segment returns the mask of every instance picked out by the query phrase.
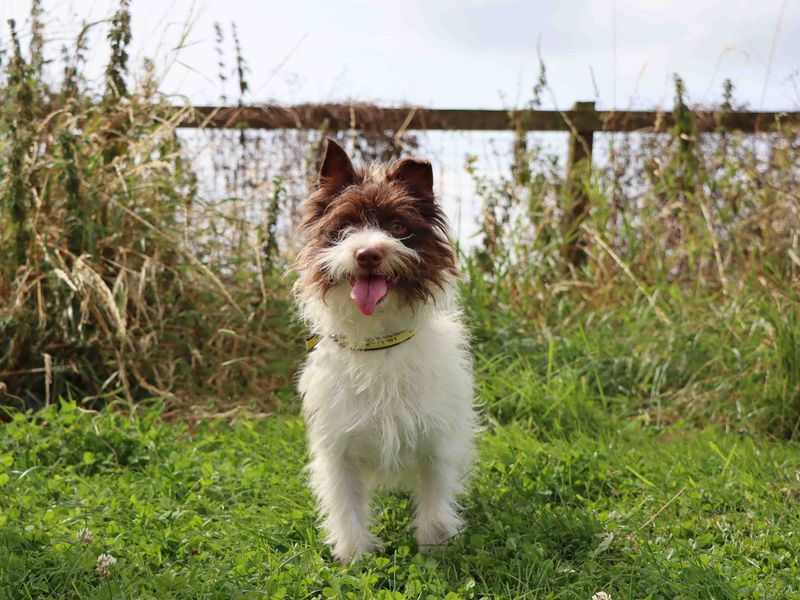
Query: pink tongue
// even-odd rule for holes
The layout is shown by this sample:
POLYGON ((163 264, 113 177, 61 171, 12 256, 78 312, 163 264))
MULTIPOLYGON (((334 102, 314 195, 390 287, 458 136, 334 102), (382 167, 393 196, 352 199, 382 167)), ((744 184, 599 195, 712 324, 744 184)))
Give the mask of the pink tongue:
POLYGON ((384 278, 376 276, 371 276, 367 277, 358 277, 352 287, 350 296, 356 303, 363 315, 368 316, 372 314, 378 302, 387 295, 388 289, 387 283, 384 278))

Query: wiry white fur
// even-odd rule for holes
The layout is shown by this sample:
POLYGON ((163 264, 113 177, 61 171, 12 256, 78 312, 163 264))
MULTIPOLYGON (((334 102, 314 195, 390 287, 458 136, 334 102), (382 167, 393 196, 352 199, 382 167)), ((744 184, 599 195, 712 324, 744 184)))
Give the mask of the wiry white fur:
POLYGON ((356 268, 354 253, 365 244, 382 245, 388 253, 385 265, 388 273, 400 273, 419 258, 399 241, 379 230, 353 231, 320 258, 337 284, 324 296, 303 286, 302 274, 296 291, 302 316, 322 339, 302 368, 299 383, 311 457, 310 480, 323 520, 322 525, 334 556, 344 562, 381 547, 380 539, 369 531, 369 501, 376 486, 408 485, 413 489, 416 508, 414 524, 420 549, 425 551, 444 543, 461 529, 457 501, 471 457, 476 420, 472 399, 473 385, 467 337, 454 302, 455 288, 452 283, 437 291, 434 300, 413 308, 401 305, 392 290, 371 316, 363 316, 351 298, 347 278, 356 268), (329 335, 343 336, 352 347, 368 338, 391 334, 404 329, 414 330, 415 337, 393 348, 366 352, 341 348, 329 335))
POLYGON ((341 240, 320 253, 319 262, 332 279, 339 281, 344 280, 357 269, 355 254, 358 249, 368 247, 378 248, 386 251, 386 258, 377 271, 390 278, 409 273, 410 268, 419 262, 420 258, 415 250, 404 245, 401 241, 390 236, 376 228, 363 228, 344 232, 341 240))

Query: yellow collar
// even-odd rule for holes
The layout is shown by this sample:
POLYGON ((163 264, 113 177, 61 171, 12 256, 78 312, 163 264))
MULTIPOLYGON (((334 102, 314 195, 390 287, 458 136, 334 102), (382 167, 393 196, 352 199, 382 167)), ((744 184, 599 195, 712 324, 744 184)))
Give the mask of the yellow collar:
MULTIPOLYGON (((356 347, 352 347, 348 346, 343 336, 339 335, 332 335, 330 336, 340 347, 358 351, 370 351, 390 348, 398 345, 408 340, 414 336, 414 332, 410 330, 403 330, 389 335, 379 337, 367 338, 364 343, 356 347)), ((308 352, 315 347, 322 339, 320 335, 312 335, 306 339, 306 348, 308 352)))

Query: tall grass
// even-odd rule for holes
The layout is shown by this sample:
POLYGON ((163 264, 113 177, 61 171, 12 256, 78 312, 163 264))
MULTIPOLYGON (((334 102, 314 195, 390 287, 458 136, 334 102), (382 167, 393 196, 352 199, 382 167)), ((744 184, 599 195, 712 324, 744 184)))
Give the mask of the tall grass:
MULTIPOLYGON (((313 178, 328 124, 313 132, 177 131, 190 107, 162 93, 151 60, 138 67, 138 84, 131 78, 129 4, 124 0, 108 22, 85 27, 71 48, 62 50, 63 74, 56 82, 44 72, 49 60, 40 4, 33 3, 28 49, 22 47, 15 23, 9 23, 12 43, 3 63, 0 132, 0 393, 3 402, 33 408, 64 395, 88 405, 122 397, 127 402, 164 397, 176 411, 243 404, 264 412, 292 404, 291 376, 302 355, 301 333, 292 321, 286 272, 292 253, 295 210, 313 178), (89 27, 104 27, 110 51, 104 80, 98 88, 87 81, 85 59, 89 27)), ((610 411, 659 426, 684 420, 792 438, 800 436, 800 360, 797 333, 800 290, 800 138, 796 130, 750 137, 723 129, 700 137, 680 78, 675 80, 674 129, 667 134, 597 135, 608 144, 597 153, 607 157, 566 186, 561 159, 520 133, 505 177, 482 177, 478 156, 466 161, 483 205, 480 245, 464 258, 464 304, 474 332, 480 389, 490 419, 527 421, 534 427, 569 430, 603 426, 602 414, 610 411), (563 226, 577 190, 588 196, 590 209, 577 232, 585 261, 572 266, 563 252, 573 231, 563 226)), ((248 69, 234 27, 215 27, 221 102, 249 103, 248 69)), ((339 133, 362 160, 384 160, 418 149, 418 139, 387 130, 377 121, 356 132, 339 133)), ((726 82, 717 112, 737 109, 732 85, 726 82)), ((543 68, 528 107, 537 108, 548 85, 543 68)))
MULTIPOLYGON (((58 396, 72 396, 87 403, 117 396, 131 401, 153 396, 170 398, 177 404, 246 396, 266 405, 273 393, 288 384, 291 366, 282 359, 295 341, 283 334, 287 310, 284 280, 275 276, 259 287, 226 278, 189 241, 203 235, 206 215, 196 207, 197 177, 187 160, 176 127, 190 109, 174 110, 175 99, 159 94, 152 63, 146 62, 136 87, 130 83, 128 48, 131 39, 129 5, 124 0, 106 26, 110 57, 101 89, 91 88, 83 77, 86 28, 72 50, 64 50, 64 77, 54 84, 41 73, 42 34, 34 33, 28 53, 21 47, 16 25, 9 22, 12 45, 2 76, 3 100, 0 110, 0 373, 5 401, 34 407, 58 396), (268 287, 276 293, 260 293, 268 287)), ((34 4, 32 32, 41 32, 41 13, 34 4)))
MULTIPOLYGON (((484 203, 482 244, 467 262, 469 281, 465 288, 478 339, 487 341, 483 352, 527 356, 542 364, 553 341, 559 370, 581 375, 599 407, 609 395, 626 397, 625 408, 651 421, 662 424, 683 418, 720 422, 733 429, 754 429, 796 439, 800 414, 796 329, 800 288, 800 134, 789 129, 756 137, 722 130, 700 137, 680 79, 675 77, 675 125, 668 135, 646 134, 617 135, 609 140, 607 163, 587 173, 580 183, 591 207, 580 227, 580 246, 588 259, 575 267, 564 256, 564 223, 571 201, 559 160, 534 143, 516 156, 516 165, 500 180, 479 177, 474 160, 467 162, 484 203)), ((728 81, 719 111, 732 110, 732 87, 728 81)), ((498 401, 498 416, 503 414, 513 392, 505 392, 498 401)), ((508 385, 528 385, 512 378, 508 385)))

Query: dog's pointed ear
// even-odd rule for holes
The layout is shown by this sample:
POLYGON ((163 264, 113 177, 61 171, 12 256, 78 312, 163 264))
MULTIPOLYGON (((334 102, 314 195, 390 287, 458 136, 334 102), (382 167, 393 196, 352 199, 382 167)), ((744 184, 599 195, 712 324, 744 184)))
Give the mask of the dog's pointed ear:
POLYGON ((393 166, 389 175, 390 179, 401 182, 407 185, 411 192, 421 199, 433 199, 434 195, 433 186, 433 173, 430 161, 413 158, 407 158, 399 161, 393 166))
POLYGON ((343 147, 333 139, 328 136, 325 153, 319 175, 319 186, 329 190, 336 190, 341 189, 355 182, 355 171, 351 161, 343 147))

